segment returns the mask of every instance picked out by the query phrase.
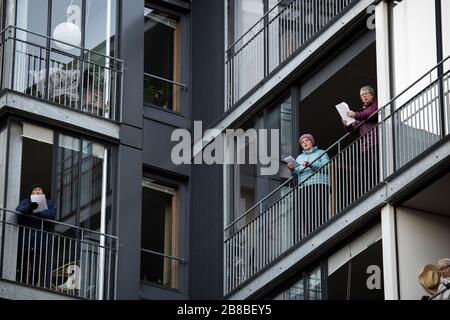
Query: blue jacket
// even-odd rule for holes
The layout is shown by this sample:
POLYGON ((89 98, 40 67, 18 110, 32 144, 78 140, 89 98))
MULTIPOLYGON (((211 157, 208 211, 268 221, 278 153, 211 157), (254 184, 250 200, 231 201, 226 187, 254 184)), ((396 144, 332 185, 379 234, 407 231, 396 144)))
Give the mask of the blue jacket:
POLYGON ((328 176, 326 167, 322 168, 319 173, 315 174, 319 169, 329 162, 329 157, 325 151, 320 149, 317 147, 313 147, 313 149, 309 152, 305 150, 298 156, 296 160, 300 165, 290 172, 292 176, 299 175, 298 180, 299 184, 303 183, 303 185, 322 184, 330 185, 329 184, 328 176), (312 164, 308 167, 305 167, 302 165, 306 160, 312 164), (313 163, 317 158, 318 160, 313 163))
MULTIPOLYGON (((52 227, 50 223, 44 223, 43 225, 41 219, 54 220, 56 217, 56 209, 53 203, 48 199, 46 199, 47 203, 48 210, 37 213, 34 213, 30 210, 27 209, 31 202, 31 198, 26 198, 21 201, 15 210, 25 215, 19 217, 19 224, 23 226, 31 228, 31 230, 27 229, 25 231, 25 247, 30 243, 33 247, 36 239, 36 245, 39 246, 41 237, 41 231, 36 231, 33 229, 41 230, 42 226, 44 227, 44 231, 52 231, 52 227)), ((45 234, 42 234, 42 238, 46 236, 45 234)))

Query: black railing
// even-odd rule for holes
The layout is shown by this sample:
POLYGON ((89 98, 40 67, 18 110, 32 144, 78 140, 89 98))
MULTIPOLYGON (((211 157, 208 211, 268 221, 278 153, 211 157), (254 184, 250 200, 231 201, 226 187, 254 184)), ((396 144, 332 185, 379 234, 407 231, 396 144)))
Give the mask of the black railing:
POLYGON ((123 64, 121 60, 75 46, 13 26, 9 26, 0 33, 0 56, 1 60, 0 69, 2 76, 0 80, 0 88, 20 92, 38 98, 97 116, 114 120, 119 120, 119 111, 122 94, 123 64), (67 49, 58 48, 58 44, 67 49))
POLYGON ((19 283, 73 296, 80 298, 96 300, 101 299, 116 299, 117 262, 118 256, 118 238, 113 236, 59 222, 51 220, 46 220, 5 209, 0 209, 0 274, 1 278, 19 283))
POLYGON ((225 53, 226 59, 225 67, 226 73, 226 84, 227 90, 226 111, 234 105, 252 89, 319 32, 325 28, 331 21, 357 0, 293 0, 287 1, 281 0, 256 23, 232 44, 225 53))
POLYGON ((295 245, 377 186, 390 175, 413 160, 439 141, 448 135, 450 122, 450 72, 437 76, 435 70, 450 59, 448 57, 416 81, 363 122, 353 129, 372 123, 370 129, 355 140, 349 132, 325 151, 332 158, 323 165, 317 166, 320 158, 311 163, 314 173, 306 175, 300 170, 299 175, 288 180, 228 225, 225 229, 224 249, 225 253, 225 291, 230 292, 295 245), (440 95, 442 85, 444 97, 440 95))

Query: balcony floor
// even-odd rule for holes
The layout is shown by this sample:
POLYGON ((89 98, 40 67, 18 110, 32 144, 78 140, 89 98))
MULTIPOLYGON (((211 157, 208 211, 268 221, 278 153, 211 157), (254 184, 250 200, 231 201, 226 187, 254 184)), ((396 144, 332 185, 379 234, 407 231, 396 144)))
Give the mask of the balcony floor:
POLYGON ((0 113, 9 109, 15 112, 30 116, 35 119, 39 119, 45 122, 58 123, 66 127, 70 127, 76 130, 81 130, 84 132, 90 132, 95 135, 109 139, 115 140, 119 140, 120 125, 118 123, 73 110, 69 108, 50 103, 21 94, 16 92, 4 91, 0 98, 0 113))

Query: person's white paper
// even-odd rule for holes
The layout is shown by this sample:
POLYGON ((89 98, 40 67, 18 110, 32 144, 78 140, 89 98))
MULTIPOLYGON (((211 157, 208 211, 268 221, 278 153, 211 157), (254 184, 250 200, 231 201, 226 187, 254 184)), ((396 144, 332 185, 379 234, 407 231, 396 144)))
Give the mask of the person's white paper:
POLYGON ((285 157, 284 161, 289 164, 294 165, 292 166, 296 167, 300 165, 292 156, 290 156, 286 158, 285 157))
POLYGON ((347 114, 350 109, 347 103, 343 102, 335 106, 342 119, 347 121, 347 125, 350 125, 356 121, 354 118, 348 116, 347 114))
POLYGON ((37 213, 48 210, 47 202, 46 199, 45 195, 31 195, 31 202, 35 202, 38 204, 38 208, 34 210, 33 209, 33 213, 37 213))

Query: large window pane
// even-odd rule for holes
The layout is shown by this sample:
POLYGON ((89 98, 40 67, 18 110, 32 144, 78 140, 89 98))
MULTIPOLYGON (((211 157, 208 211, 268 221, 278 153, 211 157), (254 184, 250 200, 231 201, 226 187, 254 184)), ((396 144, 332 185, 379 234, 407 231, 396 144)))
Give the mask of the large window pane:
POLYGON ((298 281, 288 289, 284 291, 275 297, 274 300, 305 300, 304 281, 305 280, 301 279, 298 281))
POLYGON ((52 11, 51 28, 52 36, 56 41, 51 44, 56 48, 69 52, 73 54, 79 54, 79 51, 73 48, 72 46, 82 46, 82 34, 83 30, 82 21, 82 0, 59 0, 52 2, 52 11), (63 44, 68 43, 69 45, 63 44))
POLYGON ((142 249, 141 264, 141 280, 158 284, 167 287, 178 288, 178 277, 177 273, 178 265, 178 261, 172 258, 177 258, 178 252, 178 217, 176 196, 176 192, 174 189, 157 184, 148 180, 144 180, 142 192, 142 221, 141 244, 142 249))
POLYGON ((179 24, 176 18, 163 12, 149 8, 145 8, 144 61, 144 103, 168 109, 174 111, 179 111, 179 99, 180 87, 173 82, 178 83, 180 79, 179 72, 180 74, 179 57, 180 53, 179 42, 179 24), (154 49, 157 44, 158 50, 154 49))
MULTIPOLYGON (((43 35, 47 35, 48 6, 48 0, 17 0, 17 9, 16 11, 17 15, 16 26, 23 29, 32 31, 39 34, 43 35)), ((39 38, 22 32, 18 32, 17 36, 19 39, 32 41, 38 44, 44 45, 46 41, 42 38, 39 38)), ((13 1, 15 0, 8 0, 13 1)))
POLYGON ((116 0, 86 0, 86 24, 85 47, 96 52, 109 56, 114 56, 114 44, 116 20, 116 0))
POLYGON ((66 135, 60 135, 59 138, 57 170, 57 184, 59 220, 69 224, 76 225, 77 223, 78 196, 79 192, 79 162, 80 140, 66 135))
MULTIPOLYGON (((233 26, 234 32, 228 35, 232 38, 229 41, 230 44, 242 36, 248 30, 260 20, 264 14, 264 0, 229 0, 229 7, 228 20, 229 26, 233 26)), ((250 35, 246 38, 249 38, 253 35, 250 35)))
POLYGON ((102 173, 103 167, 103 162, 105 154, 105 148, 99 144, 84 140, 82 144, 81 166, 80 207, 80 226, 87 229, 94 230, 100 230, 101 216, 101 209, 102 187, 103 177, 102 173))
POLYGON ((308 279, 308 292, 309 300, 321 300, 322 298, 322 286, 321 271, 320 267, 311 272, 308 279))

